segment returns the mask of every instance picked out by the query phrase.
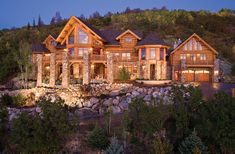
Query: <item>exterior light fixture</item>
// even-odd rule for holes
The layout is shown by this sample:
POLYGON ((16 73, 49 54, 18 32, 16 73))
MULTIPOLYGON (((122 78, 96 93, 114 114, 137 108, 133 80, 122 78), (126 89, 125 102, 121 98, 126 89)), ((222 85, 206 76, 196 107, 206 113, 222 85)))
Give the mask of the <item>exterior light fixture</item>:
POLYGON ((66 48, 63 50, 67 52, 70 51, 66 48))
POLYGON ((48 66, 44 67, 48 70, 50 69, 50 66, 48 66))

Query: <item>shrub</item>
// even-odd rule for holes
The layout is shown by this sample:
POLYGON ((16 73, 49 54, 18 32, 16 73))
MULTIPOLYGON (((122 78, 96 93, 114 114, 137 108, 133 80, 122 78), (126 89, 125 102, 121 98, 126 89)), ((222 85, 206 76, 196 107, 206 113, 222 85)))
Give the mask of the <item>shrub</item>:
POLYGON ((93 149, 99 150, 103 150, 107 148, 109 144, 109 142, 106 134, 104 130, 101 128, 97 126, 96 126, 89 136, 88 137, 87 141, 87 145, 93 149))
POLYGON ((111 142, 109 146, 105 151, 104 154, 124 154, 124 150, 122 145, 118 143, 118 141, 116 137, 112 137, 111 140, 111 142))
POLYGON ((235 64, 233 64, 231 68, 231 73, 234 77, 235 75, 235 64))
POLYGON ((4 106, 17 107, 25 105, 26 101, 26 100, 22 94, 18 94, 14 96, 11 96, 7 94, 6 94, 2 96, 0 102, 0 103, 6 105, 4 106))
POLYGON ((179 146, 178 151, 179 149, 179 153, 184 154, 193 154, 194 151, 199 151, 199 149, 201 153, 204 154, 208 153, 207 151, 207 147, 205 146, 201 140, 197 135, 195 131, 193 132, 191 133, 193 134, 191 134, 183 141, 182 142, 179 146))
POLYGON ((123 81, 131 79, 130 78, 130 74, 128 70, 124 67, 123 67, 119 70, 118 75, 118 79, 123 81))
POLYGON ((7 129, 8 113, 6 107, 0 104, 0 153, 4 150, 5 146, 5 142, 6 138, 7 134, 6 136, 7 129))
POLYGON ((63 147, 64 142, 66 137, 71 133, 76 132, 78 125, 78 118, 75 114, 71 114, 71 112, 67 106, 63 106, 63 100, 57 100, 54 104, 49 100, 43 99, 38 102, 39 107, 42 109, 42 113, 39 115, 37 114, 34 116, 27 113, 23 113, 17 118, 13 120, 12 125, 12 129, 10 132, 10 139, 13 152, 18 153, 58 153, 63 147))
POLYGON ((26 102, 26 101, 25 97, 21 94, 16 94, 18 95, 13 96, 13 100, 14 106, 24 106, 26 102))
POLYGON ((0 102, 3 106, 12 106, 13 102, 13 100, 12 96, 8 95, 9 94, 5 94, 1 97, 0 102))

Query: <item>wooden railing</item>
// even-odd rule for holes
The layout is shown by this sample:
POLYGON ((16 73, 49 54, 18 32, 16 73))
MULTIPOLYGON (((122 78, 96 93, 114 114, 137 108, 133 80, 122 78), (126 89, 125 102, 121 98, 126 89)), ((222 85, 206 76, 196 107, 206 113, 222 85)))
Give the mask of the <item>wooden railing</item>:
POLYGON ((107 55, 91 55, 91 61, 106 61, 107 59, 107 55))
POLYGON ((114 58, 114 62, 137 62, 138 61, 138 57, 136 56, 137 57, 133 56, 132 56, 129 58, 124 58, 120 56, 114 56, 113 60, 114 58))
POLYGON ((214 62, 211 60, 195 60, 197 61, 190 60, 186 60, 185 63, 187 65, 214 65, 214 62))

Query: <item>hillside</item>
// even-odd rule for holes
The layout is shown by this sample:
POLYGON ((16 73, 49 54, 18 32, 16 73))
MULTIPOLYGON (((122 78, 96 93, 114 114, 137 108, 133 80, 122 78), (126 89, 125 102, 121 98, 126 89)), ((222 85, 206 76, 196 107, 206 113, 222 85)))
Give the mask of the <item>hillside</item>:
MULTIPOLYGON (((124 12, 115 14, 109 13, 101 17, 96 11, 89 19, 84 19, 98 29, 135 29, 142 30, 144 33, 155 32, 168 43, 171 44, 178 38, 185 39, 190 35, 195 32, 204 39, 218 51, 221 58, 224 58, 234 63, 235 57, 235 13, 231 10, 223 9, 216 13, 205 11, 189 11, 179 10, 169 11, 164 9, 160 10, 155 9, 149 10, 143 10, 137 9, 131 10, 129 9, 124 12)), ((58 35, 66 23, 67 19, 61 22, 50 25, 34 26, 28 26, 16 29, 8 30, 0 30, 0 82, 3 82, 16 75, 19 70, 13 56, 15 52, 18 52, 20 41, 24 41, 30 44, 43 41, 49 34, 58 35)))

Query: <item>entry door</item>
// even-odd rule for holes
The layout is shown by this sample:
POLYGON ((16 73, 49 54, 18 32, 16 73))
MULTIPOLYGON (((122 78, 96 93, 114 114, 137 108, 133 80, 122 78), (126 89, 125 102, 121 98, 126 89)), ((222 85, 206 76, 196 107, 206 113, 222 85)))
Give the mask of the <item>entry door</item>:
POLYGON ((155 64, 151 64, 150 67, 150 79, 153 80, 155 79, 155 64))

